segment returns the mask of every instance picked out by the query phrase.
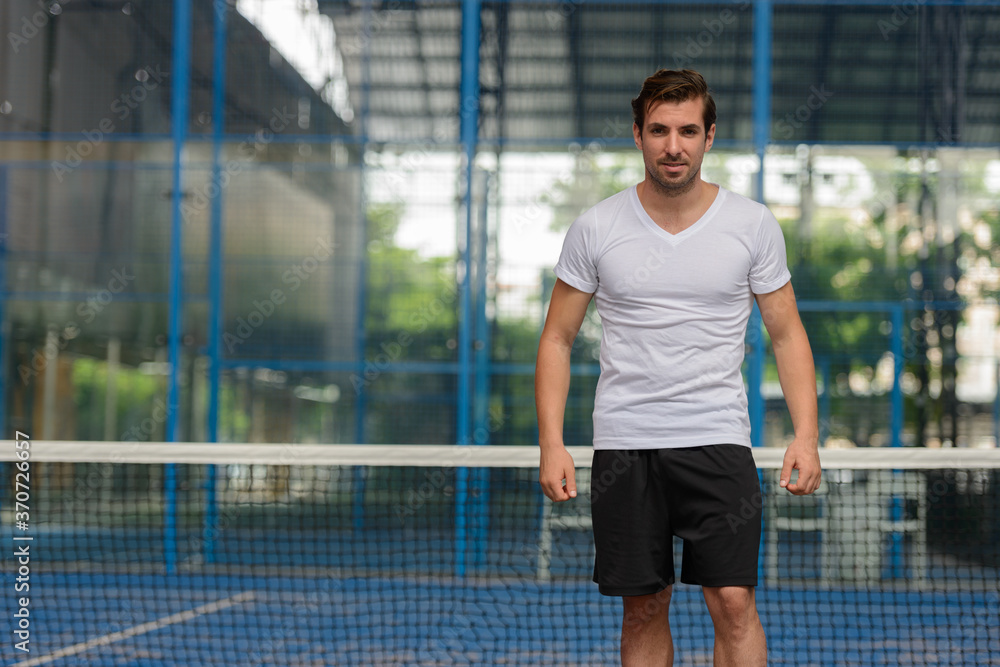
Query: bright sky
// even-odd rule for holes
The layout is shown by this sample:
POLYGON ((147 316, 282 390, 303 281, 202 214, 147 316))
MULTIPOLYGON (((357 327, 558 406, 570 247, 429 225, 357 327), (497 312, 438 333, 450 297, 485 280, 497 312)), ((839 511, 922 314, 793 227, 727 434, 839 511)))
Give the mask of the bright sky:
MULTIPOLYGON (((556 178, 571 165, 569 154, 506 154, 503 159, 498 200, 504 202, 499 221, 495 220, 496 210, 489 210, 491 224, 499 227, 499 250, 502 262, 497 275, 500 283, 534 284, 538 282, 539 269, 553 266, 558 257, 564 233, 550 231, 551 211, 547 205, 533 206, 551 187, 556 178)), ((370 196, 373 201, 399 201, 405 205, 405 213, 396 240, 399 245, 417 249, 425 256, 453 256, 456 250, 456 226, 465 222, 457 220, 458 209, 455 203, 460 157, 453 153, 411 155, 382 155, 374 160, 376 168, 370 172, 372 187, 370 196)))
POLYGON ((336 47, 336 39, 332 20, 318 12, 316 0, 237 0, 237 10, 257 27, 272 45, 346 122, 353 120, 353 111, 350 105, 348 86, 343 74, 343 64, 336 47))

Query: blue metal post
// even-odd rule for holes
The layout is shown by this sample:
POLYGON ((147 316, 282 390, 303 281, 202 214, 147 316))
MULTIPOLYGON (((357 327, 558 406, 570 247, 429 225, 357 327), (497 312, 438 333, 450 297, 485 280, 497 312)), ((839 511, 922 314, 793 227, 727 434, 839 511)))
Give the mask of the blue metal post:
MULTIPOLYGON (((771 104, 771 81, 772 7, 771 0, 756 0, 754 8, 753 57, 753 141, 759 164, 755 182, 755 196, 760 203, 765 203, 765 157, 770 138, 771 104)), ((765 403, 761 392, 765 368, 764 359, 765 354, 764 335, 759 309, 755 305, 748 327, 752 349, 748 370, 748 381, 749 389, 748 404, 751 427, 751 441, 753 446, 762 446, 764 442, 765 403)), ((763 579, 765 568, 764 543, 762 539, 758 559, 758 576, 763 579)), ((770 554, 773 559, 777 554, 770 554)))
POLYGON ((489 177, 487 174, 484 185, 484 194, 480 208, 480 224, 478 229, 476 271, 475 340, 475 361, 474 365, 475 385, 473 410, 474 414, 474 425, 473 442, 478 445, 488 444, 490 439, 491 423, 489 412, 490 388, 490 328, 487 313, 488 285, 488 247, 489 243, 488 210, 489 177))
POLYGON ((772 72, 771 51, 773 9, 771 0, 757 0, 754 8, 753 65, 754 80, 753 87, 753 135, 754 147, 759 159, 759 169, 757 173, 755 197, 761 202, 765 202, 764 181, 764 160, 767 147, 770 141, 772 72))
MULTIPOLYGON (((225 0, 214 0, 213 69, 213 126, 212 181, 215 185, 216 196, 212 199, 210 228, 209 273, 209 319, 208 352, 210 361, 209 372, 209 394, 206 431, 208 442, 218 442, 221 345, 223 322, 223 305, 222 282, 224 254, 223 241, 223 186, 221 180, 221 157, 224 129, 227 29, 226 25, 228 6, 225 0)), ((206 506, 204 522, 203 555, 205 562, 214 562, 218 519, 218 511, 216 493, 217 465, 208 465, 206 484, 206 506)))
POLYGON ((471 252, 474 214, 473 203, 473 184, 474 166, 478 141, 480 0, 463 0, 460 106, 461 123, 460 137, 464 158, 464 181, 463 206, 465 217, 463 246, 461 250, 461 271, 459 287, 459 368, 457 406, 457 443, 462 445, 471 443, 470 422, 471 388, 470 384, 472 315, 471 290, 472 259, 471 252))
MULTIPOLYGON (((460 97, 460 136, 464 157, 464 179, 465 189, 463 200, 465 217, 464 234, 464 246, 461 252, 461 271, 459 287, 459 356, 456 433, 457 445, 470 445, 470 409, 472 388, 470 384, 472 312, 470 281, 473 210, 473 174, 478 141, 479 99, 479 52, 481 21, 481 0, 462 0, 462 38, 460 97)), ((468 497, 468 470, 462 466, 456 470, 455 561, 456 576, 464 576, 466 571, 466 505, 468 497)))
MULTIPOLYGON (((893 357, 893 383, 890 395, 890 446, 898 447, 902 445, 901 434, 903 415, 903 402, 901 380, 905 364, 903 356, 903 327, 904 313, 902 304, 896 304, 890 309, 891 325, 890 351, 893 357)), ((889 558, 889 577, 900 578, 904 576, 903 549, 903 535, 899 532, 894 531, 890 533, 889 558)), ((889 498, 889 519, 894 523, 904 519, 903 501, 896 493, 889 498)), ((899 474, 900 470, 893 470, 893 476, 899 474)))
MULTIPOLYGON (((174 35, 171 92, 172 97, 171 116, 173 148, 172 212, 170 261, 169 310, 169 350, 170 368, 168 380, 168 406, 166 424, 166 440, 174 443, 178 438, 179 386, 183 305, 182 239, 183 167, 182 163, 184 146, 187 138, 189 112, 192 9, 191 0, 177 0, 174 4, 174 35)), ((177 550, 177 498, 175 465, 166 464, 164 487, 165 498, 164 537, 165 564, 168 573, 176 572, 177 550)))
POLYGON ((370 68, 370 37, 373 29, 372 0, 368 0, 363 4, 362 25, 361 79, 358 124, 359 137, 358 146, 359 154, 358 215, 357 219, 358 229, 358 285, 355 332, 355 345, 357 361, 357 375, 363 380, 357 384, 355 410, 355 444, 366 443, 365 415, 366 409, 366 388, 364 383, 366 350, 366 328, 368 273, 367 250, 368 243, 367 214, 366 163, 368 118, 370 111, 371 77, 370 68))
MULTIPOLYGON (((753 65, 754 73, 753 96, 753 131, 754 147, 759 159, 759 167, 756 175, 755 194, 758 201, 765 202, 764 180, 765 170, 764 158, 770 138, 771 53, 771 37, 772 9, 771 0, 757 0, 754 13, 754 44, 753 65)), ((759 310, 754 307, 748 327, 751 350, 748 372, 749 405, 752 445, 763 446, 763 430, 765 407, 761 392, 765 365, 765 353, 764 334, 759 310)))
MULTIPOLYGON (((365 157, 367 150, 368 137, 367 133, 370 108, 371 79, 370 70, 371 36, 373 32, 373 14, 372 0, 368 0, 363 6, 362 23, 362 34, 360 111, 358 121, 359 134, 358 237, 358 268, 355 343, 358 381, 355 399, 355 444, 367 443, 366 423, 367 393, 365 384, 367 293, 368 281, 368 270, 367 199, 365 157)), ((352 527, 356 532, 364 528, 366 482, 365 469, 356 465, 352 470, 352 527)))
MULTIPOLYGON (((479 223, 477 239, 476 284, 475 358, 474 371, 475 376, 473 432, 473 442, 477 445, 488 445, 493 428, 493 421, 489 412, 490 396, 490 329, 487 315, 488 281, 488 248, 489 242, 488 215, 490 176, 486 173, 483 185, 483 195, 479 211, 479 223)), ((474 566, 479 567, 486 565, 486 552, 489 524, 489 469, 478 468, 474 478, 475 497, 472 504, 474 508, 473 524, 474 546, 474 566)))

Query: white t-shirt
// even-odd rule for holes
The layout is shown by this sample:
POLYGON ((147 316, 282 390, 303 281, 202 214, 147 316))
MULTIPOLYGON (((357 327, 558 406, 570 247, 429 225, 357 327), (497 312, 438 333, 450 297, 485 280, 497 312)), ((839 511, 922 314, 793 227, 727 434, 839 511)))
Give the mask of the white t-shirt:
POLYGON ((744 357, 744 340, 754 294, 772 293, 790 280, 782 231, 772 213, 762 204, 721 188, 710 208, 697 222, 675 236, 660 228, 643 209, 634 186, 603 201, 580 216, 569 229, 555 271, 556 276, 578 290, 593 293, 602 324, 601 365, 593 417, 595 449, 656 449, 730 443, 750 446, 750 427, 741 368, 744 357))

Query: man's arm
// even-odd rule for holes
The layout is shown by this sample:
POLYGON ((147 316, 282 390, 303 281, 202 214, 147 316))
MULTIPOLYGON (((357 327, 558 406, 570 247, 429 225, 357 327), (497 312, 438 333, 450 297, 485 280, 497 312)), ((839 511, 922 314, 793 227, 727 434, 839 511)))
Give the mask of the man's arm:
POLYGON ((780 382, 793 423, 794 437, 785 454, 779 483, 794 495, 812 494, 820 485, 821 471, 818 450, 818 419, 815 369, 809 341, 799 316, 791 282, 772 293, 755 295, 764 322, 772 341, 780 382), (791 482, 792 469, 797 469, 799 473, 796 483, 791 482))
POLYGON ((539 430, 540 460, 539 482, 545 495, 554 501, 564 501, 576 496, 574 461, 566 449, 563 440, 564 413, 570 382, 570 352, 587 310, 592 294, 578 290, 557 279, 552 295, 537 354, 535 380, 535 397, 539 430))

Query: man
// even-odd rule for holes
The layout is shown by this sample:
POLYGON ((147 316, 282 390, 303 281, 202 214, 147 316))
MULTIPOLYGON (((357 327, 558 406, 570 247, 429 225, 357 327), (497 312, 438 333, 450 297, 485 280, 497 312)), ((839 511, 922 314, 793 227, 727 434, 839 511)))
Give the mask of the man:
POLYGON ((644 181, 601 202, 578 218, 569 230, 555 272, 557 277, 537 355, 536 398, 540 438, 540 484, 545 494, 556 503, 576 496, 574 463, 562 440, 563 417, 570 379, 570 352, 592 296, 602 319, 601 371, 594 409, 594 454, 592 479, 614 480, 591 498, 596 554, 594 579, 603 594, 623 597, 621 659, 624 666, 672 665, 673 655, 668 609, 674 574, 672 535, 684 539, 681 582, 701 585, 715 630, 715 666, 766 665, 766 642, 754 599, 760 531, 760 513, 744 525, 746 501, 760 492, 752 454, 746 396, 741 374, 746 326, 755 298, 772 341, 780 380, 796 433, 784 456, 779 484, 793 494, 811 494, 820 484, 815 372, 810 347, 796 307, 780 227, 765 206, 702 180, 699 168, 715 136, 715 104, 704 80, 698 72, 660 70, 646 80, 633 105, 634 139, 646 165, 644 181))

